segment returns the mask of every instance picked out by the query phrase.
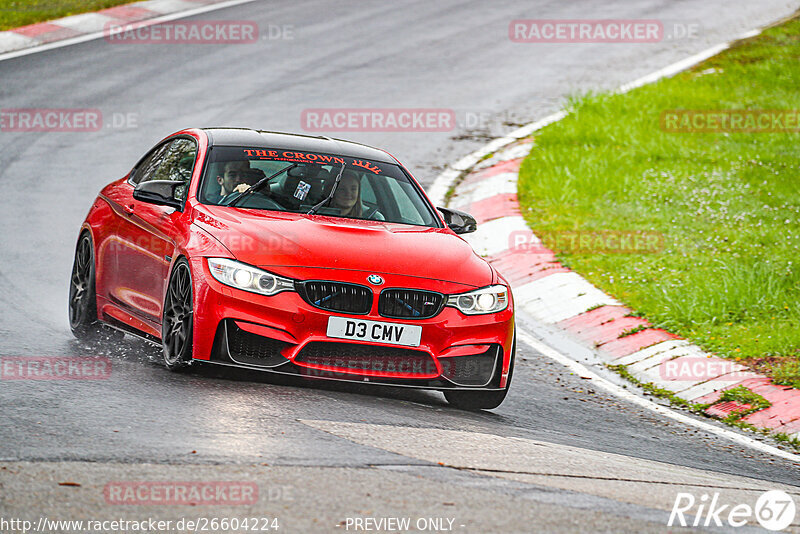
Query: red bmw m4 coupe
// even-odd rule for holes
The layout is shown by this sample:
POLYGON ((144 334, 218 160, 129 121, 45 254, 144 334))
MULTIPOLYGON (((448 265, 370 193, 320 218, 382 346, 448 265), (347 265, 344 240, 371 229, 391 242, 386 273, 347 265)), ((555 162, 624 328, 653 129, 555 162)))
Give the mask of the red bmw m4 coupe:
POLYGON ((464 409, 491 409, 503 402, 512 378, 515 348, 514 308, 508 283, 458 235, 476 230, 475 220, 464 212, 434 207, 408 170, 387 152, 356 143, 327 138, 252 130, 251 129, 187 129, 163 139, 136 164, 128 175, 109 184, 98 194, 79 232, 69 294, 69 323, 77 338, 92 338, 112 328, 162 345, 165 367, 175 371, 200 362, 323 379, 344 380, 440 390, 451 404, 464 409))

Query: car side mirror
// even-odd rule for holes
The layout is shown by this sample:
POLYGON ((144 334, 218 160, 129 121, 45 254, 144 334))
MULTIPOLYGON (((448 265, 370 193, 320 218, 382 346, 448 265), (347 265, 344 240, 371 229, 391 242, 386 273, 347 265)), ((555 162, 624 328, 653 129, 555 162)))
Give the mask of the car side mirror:
POLYGON ((446 208, 439 207, 438 209, 442 214, 445 222, 450 229, 457 234, 464 234, 474 232, 477 230, 477 223, 474 217, 462 211, 446 208))
POLYGON ((187 185, 185 181, 181 181, 152 180, 137 184, 133 192, 134 199, 148 203, 172 207, 178 210, 182 210, 182 201, 175 197, 175 192, 178 187, 187 185))

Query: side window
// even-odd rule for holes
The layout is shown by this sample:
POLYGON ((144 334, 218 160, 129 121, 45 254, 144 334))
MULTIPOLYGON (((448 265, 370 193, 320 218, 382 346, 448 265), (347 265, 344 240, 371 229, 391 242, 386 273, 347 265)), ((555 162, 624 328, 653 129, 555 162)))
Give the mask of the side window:
POLYGON ((424 209, 416 194, 415 196, 412 191, 413 187, 408 183, 402 183, 392 178, 388 178, 389 189, 394 198, 401 217, 408 223, 417 224, 426 224, 419 212, 424 209), (418 200, 415 202, 411 199, 418 200))
POLYGON ((185 198, 194 167, 197 153, 197 145, 192 139, 179 138, 167 143, 156 149, 150 157, 143 162, 135 177, 135 184, 153 180, 184 181, 185 185, 177 187, 175 191, 175 197, 181 200, 185 198))
POLYGON ((152 179, 153 174, 160 164, 163 159, 163 154, 169 147, 170 143, 164 143, 153 150, 145 158, 137 168, 131 182, 135 184, 152 179))
POLYGON ((181 138, 169 143, 169 148, 163 154, 161 158, 162 160, 151 179, 156 180, 183 181, 188 183, 191 177, 195 162, 197 151, 197 147, 194 141, 189 139, 181 138))

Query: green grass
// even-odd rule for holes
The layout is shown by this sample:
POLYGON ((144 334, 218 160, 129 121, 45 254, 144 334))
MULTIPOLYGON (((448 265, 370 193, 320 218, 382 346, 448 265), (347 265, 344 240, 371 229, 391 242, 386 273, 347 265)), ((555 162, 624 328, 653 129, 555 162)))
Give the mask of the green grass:
POLYGON ((624 94, 592 94, 570 101, 568 117, 542 130, 520 172, 519 192, 523 213, 532 228, 543 237, 558 231, 655 231, 664 234, 664 250, 650 254, 591 254, 557 250, 563 262, 652 322, 697 343, 706 350, 746 364, 784 384, 800 387, 800 133, 666 133, 660 127, 661 113, 666 110, 774 109, 799 110, 800 100, 800 21, 796 18, 736 46, 686 72, 624 94))
POLYGON ((607 367, 635 385, 640 387, 647 393, 659 398, 667 400, 674 406, 684 408, 696 413, 701 413, 711 404, 693 404, 675 395, 672 391, 655 386, 652 382, 643 383, 631 374, 628 370, 626 365, 613 365, 609 364, 607 367))
POLYGON ((727 422, 738 422, 744 417, 750 414, 770 407, 771 403, 762 396, 755 393, 743 386, 739 386, 723 392, 718 402, 726 402, 733 401, 742 404, 748 404, 752 408, 745 410, 732 412, 725 420, 727 422))
POLYGON ((134 0, 0 0, 0 31, 6 30, 81 13, 94 11, 132 2, 134 0))
POLYGON ((749 404, 755 412, 770 407, 771 403, 762 396, 742 386, 737 386, 737 387, 726 390, 721 394, 718 402, 737 402, 741 404, 749 404))

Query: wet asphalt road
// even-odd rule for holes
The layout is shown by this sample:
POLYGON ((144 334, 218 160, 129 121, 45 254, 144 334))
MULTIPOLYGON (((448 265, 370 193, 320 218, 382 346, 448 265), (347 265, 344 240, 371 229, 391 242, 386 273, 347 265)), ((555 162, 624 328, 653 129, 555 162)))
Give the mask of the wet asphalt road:
POLYGON ((756 3, 638 0, 601 3, 583 0, 514 2, 256 2, 203 15, 203 19, 255 20, 263 30, 271 24, 291 28, 292 38, 234 46, 113 45, 100 40, 0 62, 0 108, 73 107, 100 109, 109 123, 115 114, 133 114, 136 123, 95 133, 0 133, 0 245, 4 267, 0 275, 0 356, 109 356, 113 369, 110 380, 71 382, 0 382, 0 460, 181 463, 343 467, 428 463, 321 431, 302 421, 323 420, 463 431, 543 441, 779 483, 800 485, 798 467, 658 417, 606 395, 520 344, 514 385, 505 403, 495 411, 475 414, 450 409, 438 393, 354 386, 298 383, 242 372, 202 367, 186 375, 169 373, 157 364, 158 350, 128 337, 120 346, 80 345, 69 334, 66 312, 67 290, 76 230, 101 186, 123 174, 159 138, 187 126, 246 126, 302 132, 301 111, 308 108, 431 107, 454 109, 460 125, 452 131, 435 133, 330 133, 385 148, 409 166, 423 184, 430 184, 438 169, 500 134, 558 109, 569 95, 597 89, 609 89, 794 11, 797 2, 766 0, 756 3), (648 44, 514 44, 507 37, 509 21, 523 18, 642 18, 702 24, 699 38, 648 44))
POLYGON ((119 346, 70 344, 72 354, 106 356, 111 360, 112 372, 109 380, 52 383, 17 381, 3 382, 2 397, 4 412, 3 451, 0 460, 33 459, 46 461, 79 460, 130 462, 250 463, 264 461, 274 465, 311 465, 344 466, 393 463, 392 455, 376 449, 349 447, 298 422, 309 419, 465 430, 545 441, 796 485, 799 473, 786 467, 790 464, 663 419, 614 398, 520 344, 514 386, 503 406, 490 412, 470 413, 450 408, 438 392, 333 383, 312 383, 242 370, 225 369, 209 365, 197 366, 187 375, 170 373, 161 366, 159 349, 130 337, 119 346))

